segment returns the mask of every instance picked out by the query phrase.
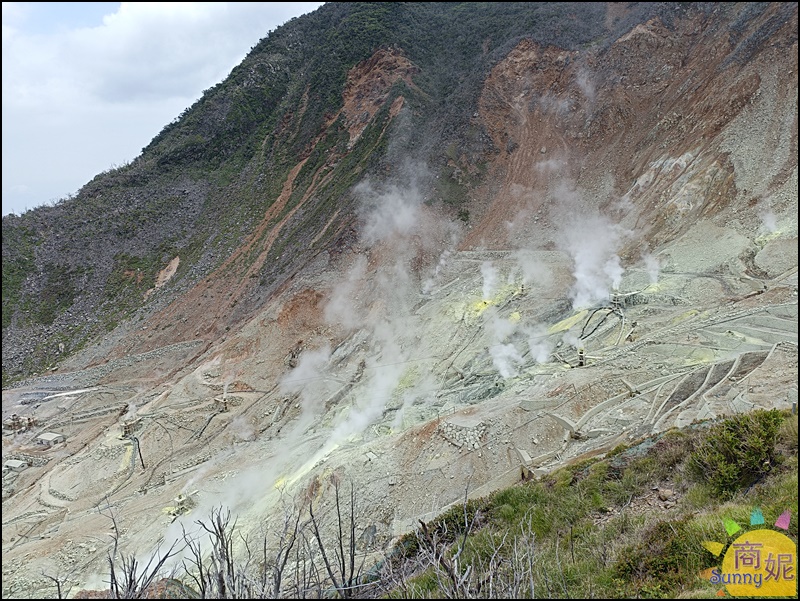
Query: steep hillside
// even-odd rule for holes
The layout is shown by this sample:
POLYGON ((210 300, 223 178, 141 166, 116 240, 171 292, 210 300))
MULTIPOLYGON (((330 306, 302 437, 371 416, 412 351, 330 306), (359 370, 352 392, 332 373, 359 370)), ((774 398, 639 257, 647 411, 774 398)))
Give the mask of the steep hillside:
POLYGON ((114 513, 120 544, 145 554, 157 540, 172 540, 215 506, 231 507, 244 534, 279 519, 282 499, 314 498, 329 507, 331 475, 356 481, 362 505, 358 526, 371 532, 367 553, 383 547, 469 492, 473 497, 651 434, 731 413, 791 405, 797 394, 797 7, 789 3, 331 3, 264 38, 235 70, 157 136, 131 165, 96 176, 74 198, 3 220, 3 415, 4 460, 19 459, 31 467, 3 473, 3 596, 53 595, 43 571, 68 573, 73 583, 100 585, 107 545, 108 513, 114 513), (163 513, 177 495, 194 493, 195 511, 176 519, 163 513), (67 442, 45 449, 35 440, 44 431, 64 433, 67 442))
MULTIPOLYGON (((140 309, 143 317, 174 302, 208 276, 235 279, 237 310, 221 320, 207 321, 194 328, 209 339, 248 316, 302 265, 310 242, 316 252, 336 246, 357 214, 351 188, 366 176, 407 181, 401 166, 411 159, 428 165, 433 173, 421 182, 426 199, 438 199, 447 206, 466 202, 468 182, 451 180, 455 166, 446 165, 448 146, 470 150, 470 160, 484 164, 493 147, 483 131, 468 126, 486 70, 502 58, 522 35, 573 49, 625 28, 624 23, 608 27, 600 4, 574 5, 569 20, 555 27, 564 9, 519 3, 469 5, 424 3, 333 3, 285 25, 260 42, 226 80, 210 89, 176 121, 167 125, 130 165, 99 175, 71 199, 3 220, 3 341, 3 383, 47 369, 85 345, 109 333, 140 309), (157 275, 179 257, 175 277, 151 294, 157 275)), ((218 300, 208 296, 209 301, 197 315, 217 315, 218 300)), ((628 19, 633 23, 653 10, 644 5, 628 19)))

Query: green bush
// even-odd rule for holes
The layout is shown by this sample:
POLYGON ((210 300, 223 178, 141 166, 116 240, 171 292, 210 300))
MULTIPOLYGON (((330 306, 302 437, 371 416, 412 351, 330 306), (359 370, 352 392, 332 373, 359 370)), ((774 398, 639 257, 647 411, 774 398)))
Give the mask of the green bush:
POLYGON ((642 597, 663 597, 694 582, 701 567, 701 540, 687 519, 666 521, 658 521, 644 531, 640 542, 624 550, 620 555, 614 567, 614 574, 624 582, 632 584, 642 597))
POLYGON ((708 435, 690 455, 688 466, 691 474, 697 481, 709 484, 715 492, 723 498, 729 498, 736 492, 755 483, 772 469, 777 463, 776 443, 784 418, 780 411, 774 410, 759 410, 751 413, 734 416, 712 427, 708 435))

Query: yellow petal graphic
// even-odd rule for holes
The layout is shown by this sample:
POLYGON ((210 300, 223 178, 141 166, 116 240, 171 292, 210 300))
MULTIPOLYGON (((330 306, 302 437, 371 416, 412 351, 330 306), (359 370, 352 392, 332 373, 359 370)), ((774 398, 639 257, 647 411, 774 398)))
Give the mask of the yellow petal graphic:
POLYGON ((704 541, 702 544, 704 548, 705 548, 715 556, 719 556, 724 548, 724 544, 718 542, 710 541, 704 541))

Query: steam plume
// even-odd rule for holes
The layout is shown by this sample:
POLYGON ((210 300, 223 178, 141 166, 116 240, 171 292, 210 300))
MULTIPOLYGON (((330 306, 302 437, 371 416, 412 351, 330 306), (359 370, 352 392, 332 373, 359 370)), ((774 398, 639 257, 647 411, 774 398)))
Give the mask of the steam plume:
POLYGON ((568 217, 562 230, 560 244, 573 260, 573 275, 575 279, 571 292, 573 308, 583 308, 608 299, 611 291, 619 287, 624 270, 617 253, 623 241, 623 230, 599 213, 586 215, 574 214, 568 217))
POLYGON ((644 263, 649 276, 649 280, 650 284, 654 284, 658 283, 660 270, 660 263, 658 258, 649 253, 645 253, 643 256, 644 263))
POLYGON ((483 299, 487 300, 491 298, 496 286, 498 278, 498 273, 491 261, 484 261, 481 266, 481 272, 483 280, 483 299))

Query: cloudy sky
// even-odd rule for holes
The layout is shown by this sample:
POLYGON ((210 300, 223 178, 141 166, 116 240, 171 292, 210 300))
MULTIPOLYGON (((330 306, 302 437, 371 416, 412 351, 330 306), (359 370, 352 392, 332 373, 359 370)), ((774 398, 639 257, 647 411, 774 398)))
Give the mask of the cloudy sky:
POLYGON ((96 174, 134 159, 160 130, 200 97, 203 91, 222 81, 260 39, 292 18, 317 9, 321 2, 2 2, 2 214, 19 213, 75 193, 96 174))

